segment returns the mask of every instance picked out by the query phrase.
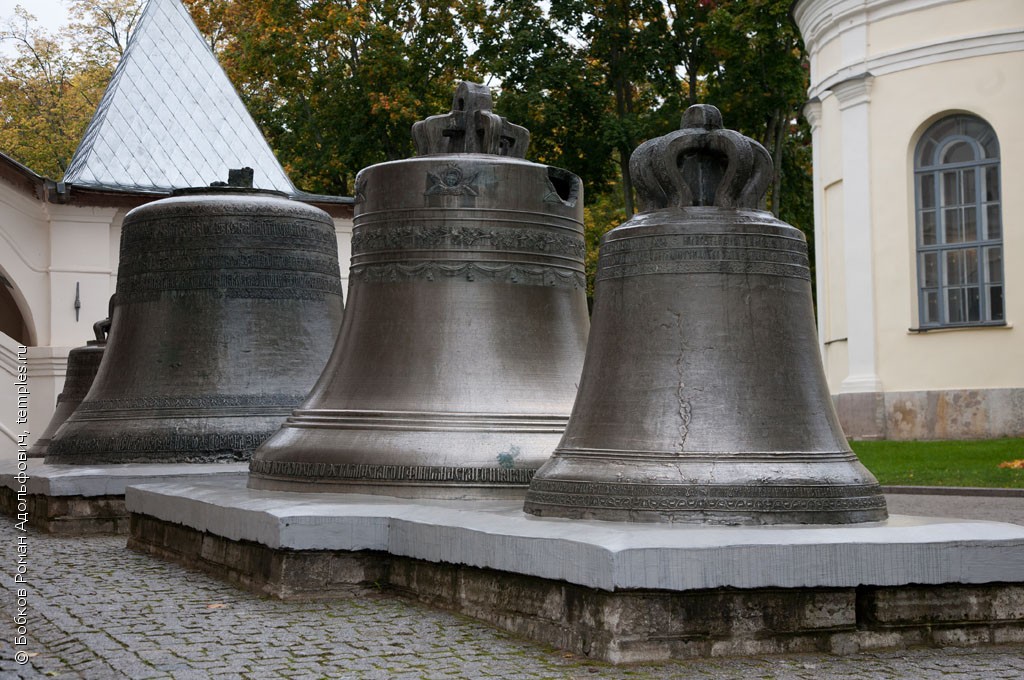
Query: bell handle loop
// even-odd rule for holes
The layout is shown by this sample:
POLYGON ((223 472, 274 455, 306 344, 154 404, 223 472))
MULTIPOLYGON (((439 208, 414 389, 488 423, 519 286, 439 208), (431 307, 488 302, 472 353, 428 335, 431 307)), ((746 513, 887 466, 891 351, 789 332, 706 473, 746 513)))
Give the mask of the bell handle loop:
POLYGON ((688 128, 641 145, 631 159, 631 169, 643 209, 683 208, 698 205, 713 205, 724 208, 749 207, 749 195, 758 193, 758 187, 753 185, 767 183, 749 181, 759 179, 770 180, 768 173, 756 172, 753 146, 740 134, 732 130, 698 131, 688 128), (712 197, 701 191, 701 186, 691 186, 683 165, 692 163, 697 166, 688 168, 692 179, 702 180, 710 171, 711 156, 726 156, 726 167, 712 197))
POLYGON ((683 118, 683 128, 664 136, 647 141, 635 150, 630 160, 630 171, 636 188, 641 211, 698 206, 714 206, 724 208, 763 209, 764 197, 772 178, 772 159, 761 144, 735 131, 722 128, 720 112, 712 106, 696 105, 687 110, 683 118))
POLYGON ((681 133, 677 133, 668 136, 656 138, 643 143, 634 151, 630 159, 630 172, 637 193, 639 208, 643 211, 657 210, 672 207, 681 208, 693 205, 693 198, 690 188, 684 180, 676 164, 678 155, 666 148, 673 137, 681 133))
POLYGON ((501 144, 502 118, 488 110, 477 110, 475 114, 475 125, 476 135, 467 135, 466 152, 471 153, 485 153, 498 154, 501 144), (477 149, 472 147, 478 143, 477 149))
POLYGON ((724 208, 736 208, 746 180, 751 174, 753 162, 753 153, 747 140, 737 132, 730 130, 716 130, 712 132, 681 131, 686 133, 669 140, 666 151, 669 155, 664 165, 688 187, 690 195, 690 205, 713 205, 724 208), (700 187, 691 187, 684 172, 684 163, 692 156, 698 175, 708 175, 713 155, 725 156, 727 160, 725 171, 714 190, 713 198, 700 191, 700 187))
POLYGON ((749 145, 753 153, 753 174, 746 183, 739 195, 737 203, 739 207, 746 207, 756 209, 764 209, 766 205, 766 192, 773 179, 773 161, 770 154, 765 147, 755 141, 751 140, 749 145))
POLYGON ((111 325, 111 321, 109 317, 108 318, 98 321, 93 324, 93 329, 96 341, 99 342, 106 342, 109 336, 111 325))
POLYGON ((454 121, 447 115, 431 116, 424 120, 415 122, 412 127, 412 137, 419 154, 424 155, 442 153, 446 150, 447 143, 447 137, 444 133, 447 129, 451 128, 454 121))

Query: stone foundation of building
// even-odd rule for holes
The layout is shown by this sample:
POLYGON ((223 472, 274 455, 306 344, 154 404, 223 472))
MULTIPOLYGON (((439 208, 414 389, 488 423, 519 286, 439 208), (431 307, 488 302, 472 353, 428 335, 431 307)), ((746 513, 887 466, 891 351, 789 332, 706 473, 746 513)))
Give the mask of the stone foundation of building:
POLYGON ((852 439, 923 440, 956 440, 1024 437, 1024 388, 851 393, 832 395, 845 434, 852 439))

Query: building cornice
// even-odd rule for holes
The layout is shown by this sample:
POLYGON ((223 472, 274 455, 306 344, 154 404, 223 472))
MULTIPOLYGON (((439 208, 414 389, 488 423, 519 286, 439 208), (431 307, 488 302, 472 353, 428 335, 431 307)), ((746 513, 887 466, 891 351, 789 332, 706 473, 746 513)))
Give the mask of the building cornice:
POLYGON ((57 205, 49 204, 46 208, 48 217, 50 222, 72 222, 78 224, 91 224, 110 225, 117 208, 106 206, 80 205, 57 205))
POLYGON ((838 100, 840 111, 862 104, 870 103, 870 94, 873 77, 872 73, 862 73, 832 86, 831 90, 838 100))
MULTIPOLYGON (((167 197, 171 194, 165 191, 160 193, 86 187, 47 181, 47 198, 50 203, 86 207, 132 208, 167 197)), ((350 197, 341 197, 299 192, 292 199, 320 208, 335 218, 352 218, 354 200, 350 197)))
POLYGON ((814 98, 806 103, 803 109, 803 113, 811 127, 812 131, 816 130, 819 126, 822 115, 822 105, 820 99, 814 98))
POLYGON ((811 84, 808 96, 821 97, 840 83, 847 81, 866 70, 877 76, 882 76, 909 69, 961 59, 1011 52, 1024 52, 1024 27, 973 35, 954 40, 945 40, 910 47, 881 54, 868 58, 865 63, 859 63, 842 68, 811 84))
MULTIPOLYGON (((26 202, 43 202, 59 206, 67 205, 79 207, 110 208, 133 208, 169 196, 169 192, 136 191, 113 188, 96 188, 55 181, 38 174, 9 156, 0 152, 0 179, 13 186, 24 200, 18 210, 27 214, 26 202)), ((334 218, 352 218, 354 199, 350 197, 315 194, 299 191, 291 198, 322 209, 334 218)))
POLYGON ((924 10, 934 6, 957 3, 962 0, 796 0, 790 13, 799 28, 808 52, 813 54, 820 46, 834 39, 839 35, 869 23, 892 17, 924 10))
POLYGON ((5 181, 0 187, 0 203, 7 209, 19 213, 25 218, 31 221, 37 221, 43 219, 43 212, 41 206, 45 204, 41 199, 17 186, 9 186, 5 181))
POLYGON ((0 153, 0 178, 12 185, 26 195, 36 200, 43 200, 45 192, 45 178, 39 175, 6 154, 0 153))

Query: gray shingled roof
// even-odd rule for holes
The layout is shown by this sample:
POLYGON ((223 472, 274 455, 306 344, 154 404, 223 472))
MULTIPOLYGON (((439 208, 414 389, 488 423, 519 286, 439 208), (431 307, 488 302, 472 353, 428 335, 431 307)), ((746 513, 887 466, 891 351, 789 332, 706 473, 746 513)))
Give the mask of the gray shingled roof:
POLYGON ((166 192, 176 188, 195 187, 226 180, 229 168, 253 167, 255 187, 296 194, 296 190, 282 168, 215 57, 179 0, 149 0, 128 46, 64 177, 64 183, 76 186, 120 190, 166 192))

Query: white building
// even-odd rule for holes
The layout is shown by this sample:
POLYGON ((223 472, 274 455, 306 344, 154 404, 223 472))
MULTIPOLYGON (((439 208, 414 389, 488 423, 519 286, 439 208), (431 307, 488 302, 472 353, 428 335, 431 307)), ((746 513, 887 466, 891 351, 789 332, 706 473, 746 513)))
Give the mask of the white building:
POLYGON ((1024 329, 1015 328, 1024 318, 1024 192, 1016 191, 1024 182, 1024 3, 1019 0, 797 0, 792 11, 810 54, 810 102, 804 110, 813 130, 816 252, 819 332, 827 375, 845 430, 849 436, 918 439, 1024 436, 1024 329))
POLYGON ((338 234, 343 284, 347 284, 352 207, 350 199, 304 194, 292 185, 216 60, 179 0, 149 0, 131 41, 61 183, 44 178, 0 153, 0 383, 0 460, 16 456, 18 436, 27 430, 30 444, 47 426, 62 387, 69 351, 92 338, 92 323, 107 316, 108 300, 115 289, 121 224, 129 209, 167 195, 173 190, 226 180, 230 168, 253 167, 256 187, 277 190, 327 210, 334 218, 338 234), (18 395, 14 383, 22 361, 27 368, 30 396, 27 423, 18 423, 18 395))

